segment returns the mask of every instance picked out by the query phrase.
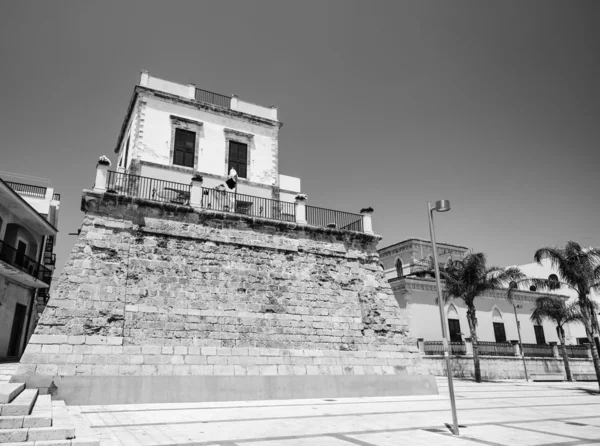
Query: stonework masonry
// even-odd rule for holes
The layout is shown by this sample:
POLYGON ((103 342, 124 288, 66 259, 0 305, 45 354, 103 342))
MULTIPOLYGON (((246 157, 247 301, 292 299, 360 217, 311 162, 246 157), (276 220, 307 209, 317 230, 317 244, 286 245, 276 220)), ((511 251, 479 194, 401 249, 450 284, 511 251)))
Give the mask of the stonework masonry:
MULTIPOLYGON (((93 385, 93 377, 148 377, 265 376, 318 377, 355 376, 352 386, 357 387, 357 376, 370 376, 368 394, 381 394, 382 390, 373 389, 374 377, 402 379, 412 376, 410 393, 436 393, 434 379, 420 375, 420 356, 405 319, 380 268, 376 247, 380 237, 361 233, 275 221, 113 195, 83 191, 82 206, 85 216, 80 234, 47 307, 19 365, 16 378, 36 387, 53 389, 62 385, 93 385)), ((110 402, 123 401, 117 395, 110 402)))

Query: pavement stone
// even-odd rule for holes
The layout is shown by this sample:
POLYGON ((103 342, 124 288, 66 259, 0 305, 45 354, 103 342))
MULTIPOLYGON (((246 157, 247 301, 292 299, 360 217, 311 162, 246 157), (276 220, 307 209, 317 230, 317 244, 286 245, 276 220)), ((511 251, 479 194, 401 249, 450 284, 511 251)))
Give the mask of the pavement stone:
POLYGON ((361 445, 366 446, 426 445, 457 446, 569 445, 600 444, 600 396, 596 382, 555 383, 535 383, 515 380, 511 381, 477 383, 466 380, 454 380, 461 436, 453 436, 446 425, 452 421, 446 378, 437 378, 440 396, 418 396, 363 398, 186 403, 124 405, 66 406, 69 411, 76 414, 86 430, 100 440, 100 446, 176 445, 199 446, 299 446, 308 445, 339 446, 361 445))

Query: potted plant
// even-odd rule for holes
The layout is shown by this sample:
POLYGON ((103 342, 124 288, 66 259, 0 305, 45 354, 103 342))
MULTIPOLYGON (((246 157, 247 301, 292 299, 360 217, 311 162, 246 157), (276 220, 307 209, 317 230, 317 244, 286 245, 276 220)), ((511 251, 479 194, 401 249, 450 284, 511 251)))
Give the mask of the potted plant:
POLYGON ((363 208, 360 210, 360 214, 372 214, 374 211, 375 210, 371 207, 366 207, 368 208, 363 208))
POLYGON ((295 200, 298 201, 306 201, 307 199, 307 194, 300 193, 296 195, 295 200))
POLYGON ((109 158, 104 155, 102 155, 99 159, 97 164, 99 165, 106 166, 110 166, 111 164, 111 160, 110 162, 109 158))

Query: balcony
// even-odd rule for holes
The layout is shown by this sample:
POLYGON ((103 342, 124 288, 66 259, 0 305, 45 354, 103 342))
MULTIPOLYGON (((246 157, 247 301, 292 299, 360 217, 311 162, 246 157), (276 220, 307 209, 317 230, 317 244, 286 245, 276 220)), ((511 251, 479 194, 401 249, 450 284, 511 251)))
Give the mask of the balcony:
POLYGON ((35 288, 48 288, 52 278, 52 271, 8 244, 4 241, 0 241, 0 274, 8 277, 24 285, 35 288))
MULTIPOLYGON (((303 205, 306 220, 302 222, 297 214, 297 207, 295 203, 276 200, 221 190, 202 187, 195 205, 207 209, 281 221, 306 223, 310 225, 359 232, 365 232, 363 222, 363 215, 303 205)), ((106 192, 144 199, 159 202, 190 206, 192 199, 192 186, 187 184, 173 182, 152 178, 112 171, 108 171, 106 181, 106 192)))
POLYGON ((30 196, 41 198, 45 198, 47 188, 45 187, 38 186, 19 183, 14 182, 6 181, 6 184, 10 186, 13 190, 19 193, 30 196))

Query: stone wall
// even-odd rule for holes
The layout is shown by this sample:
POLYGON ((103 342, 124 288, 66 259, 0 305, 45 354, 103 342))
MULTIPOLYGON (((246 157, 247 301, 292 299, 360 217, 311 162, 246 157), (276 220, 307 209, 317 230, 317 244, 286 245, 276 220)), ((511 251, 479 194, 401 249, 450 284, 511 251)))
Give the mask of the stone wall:
MULTIPOLYGON (((504 357, 482 356, 480 360, 482 380, 508 379, 525 379, 523 360, 519 357, 504 357)), ((560 373, 564 374, 564 366, 562 358, 526 358, 528 375, 543 375, 560 373)), ((473 358, 465 356, 461 357, 453 356, 451 362, 453 376, 459 378, 474 378, 474 365, 473 358)), ((423 356, 422 361, 423 373, 439 376, 446 376, 446 364, 443 356, 423 356)), ((591 360, 570 358, 570 367, 573 375, 595 375, 593 364, 591 360)))
POLYGON ((47 378, 59 376, 306 375, 402 375, 418 373, 419 352, 410 336, 407 323, 378 264, 377 236, 235 215, 84 191, 82 208, 86 213, 80 234, 47 307, 16 372, 22 379, 47 378))

